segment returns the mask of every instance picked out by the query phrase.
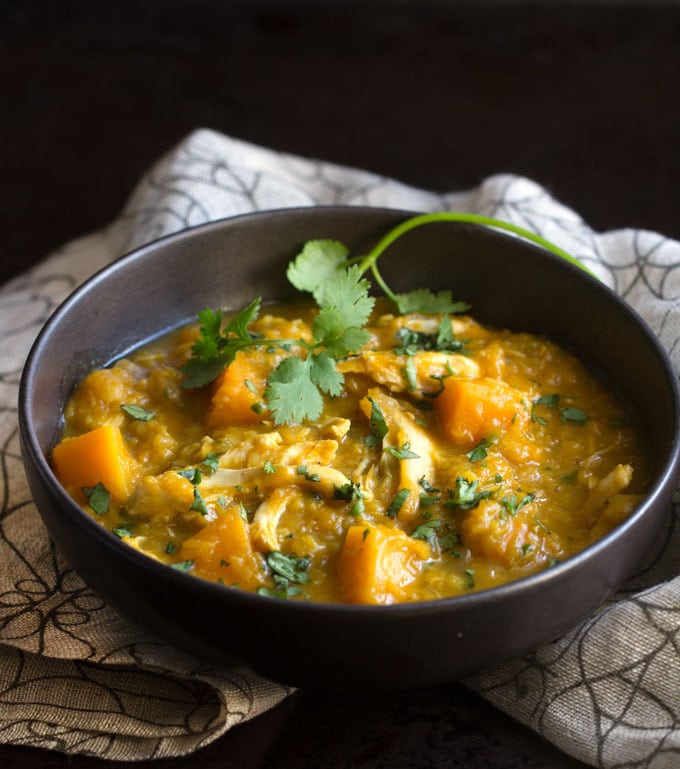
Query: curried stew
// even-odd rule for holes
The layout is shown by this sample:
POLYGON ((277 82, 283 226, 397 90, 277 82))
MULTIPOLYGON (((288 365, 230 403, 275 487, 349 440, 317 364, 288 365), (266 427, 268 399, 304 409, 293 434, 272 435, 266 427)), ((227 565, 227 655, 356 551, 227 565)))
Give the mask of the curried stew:
POLYGON ((293 285, 313 291, 316 302, 261 307, 259 301, 229 318, 208 310, 199 315, 200 323, 184 327, 85 377, 67 404, 63 437, 53 451, 53 466, 64 487, 84 509, 129 545, 173 568, 232 587, 280 598, 361 604, 381 604, 438 599, 493 587, 554 566, 607 533, 633 510, 644 492, 647 472, 640 438, 623 403, 572 355, 542 336, 484 327, 446 293, 422 295, 395 295, 373 302, 361 266, 350 266, 320 282, 303 277, 310 253, 288 269, 293 285))

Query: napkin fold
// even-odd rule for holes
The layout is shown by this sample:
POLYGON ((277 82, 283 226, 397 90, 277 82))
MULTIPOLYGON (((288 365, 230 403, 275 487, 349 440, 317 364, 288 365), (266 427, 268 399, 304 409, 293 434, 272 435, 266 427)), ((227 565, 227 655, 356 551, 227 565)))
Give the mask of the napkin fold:
MULTIPOLYGON (((142 760, 188 754, 220 736, 228 729, 277 705, 291 690, 236 669, 211 667, 143 632, 116 613, 86 586, 54 549, 33 504, 21 464, 17 423, 17 393, 22 367, 33 339, 56 306, 91 274, 129 250, 167 234, 219 218, 264 209, 331 204, 386 206, 418 211, 457 210, 488 215, 529 228, 575 255, 642 314, 669 352, 677 369, 680 364, 680 243, 653 232, 629 229, 598 233, 531 179, 505 174, 490 177, 473 190, 441 194, 415 188, 365 171, 277 152, 204 129, 193 132, 149 170, 132 193, 123 211, 106 229, 73 241, 0 289, 0 737, 0 742, 30 745, 118 760, 142 760)), ((634 769, 669 769, 680 765, 680 642, 680 507, 676 505, 650 564, 588 620, 563 637, 529 655, 469 680, 466 684, 576 758, 595 766, 634 769)))

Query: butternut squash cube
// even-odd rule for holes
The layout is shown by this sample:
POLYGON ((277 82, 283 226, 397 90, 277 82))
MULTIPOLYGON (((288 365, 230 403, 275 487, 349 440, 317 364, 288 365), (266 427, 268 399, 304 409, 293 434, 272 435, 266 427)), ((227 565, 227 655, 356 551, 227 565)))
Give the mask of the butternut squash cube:
POLYGON ((521 392, 501 381, 489 378, 469 379, 450 377, 443 381, 443 390, 434 401, 440 428, 444 435, 462 448, 471 448, 482 439, 499 432, 510 424, 520 408, 521 392))
POLYGON ((65 487, 73 494, 80 495, 82 487, 91 487, 101 483, 117 501, 125 501, 130 494, 132 461, 129 455, 120 428, 111 424, 107 424, 75 437, 64 438, 53 450, 53 461, 58 476, 65 487))
POLYGON ((242 426, 256 423, 262 419, 260 407, 262 403, 266 381, 270 368, 263 356, 252 353, 237 352, 235 358, 225 369, 216 381, 208 417, 208 426, 213 427, 242 426))
POLYGON ((232 505, 197 533, 183 542, 178 552, 179 560, 192 560, 194 564, 194 573, 208 580, 219 581, 230 586, 237 585, 244 589, 253 589, 263 584, 263 574, 260 561, 252 546, 249 531, 249 523, 242 517, 240 505, 232 505))
POLYGON ((364 525, 358 524, 348 528, 338 563, 338 572, 341 589, 346 600, 356 604, 387 604, 408 600, 408 587, 417 577, 422 569, 423 561, 431 555, 429 545, 424 541, 411 538, 402 530, 381 525, 364 525))

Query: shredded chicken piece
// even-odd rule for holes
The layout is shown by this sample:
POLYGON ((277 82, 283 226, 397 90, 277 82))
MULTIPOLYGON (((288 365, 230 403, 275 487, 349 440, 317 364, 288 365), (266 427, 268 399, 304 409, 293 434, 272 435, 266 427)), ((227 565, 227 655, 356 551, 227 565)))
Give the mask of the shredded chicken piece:
POLYGON ((254 515, 250 528, 251 537, 255 546, 262 550, 279 550, 279 545, 277 531, 281 517, 287 509, 296 490, 291 487, 279 487, 274 490, 258 507, 254 515))
POLYGON ((219 457, 219 466, 225 468, 237 468, 257 466, 268 460, 275 465, 294 465, 310 463, 330 464, 334 461, 340 442, 349 429, 351 422, 347 419, 334 419, 329 421, 316 430, 305 427, 288 428, 284 433, 274 430, 249 437, 228 449, 219 457))
POLYGON ((438 379, 452 374, 467 378, 479 377, 479 366, 475 361, 463 355, 436 351, 420 351, 411 356, 397 355, 391 351, 382 351, 366 350, 358 355, 338 363, 339 370, 344 373, 356 373, 365 374, 376 383, 384 386, 392 392, 398 393, 410 390, 421 392, 433 392, 439 389, 438 379), (405 371, 408 359, 412 361, 412 381, 405 371))
POLYGON ((399 449, 405 446, 417 456, 400 460, 386 451, 380 461, 387 463, 398 462, 398 489, 408 489, 409 493, 398 514, 400 520, 411 520, 418 509, 421 487, 419 482, 421 478, 431 479, 434 475, 433 456, 434 447, 425 430, 418 425, 413 415, 403 409, 399 401, 387 394, 380 388, 373 388, 367 393, 380 407, 388 427, 388 432, 383 441, 384 446, 399 449))
POLYGON ((200 487, 202 491, 217 493, 221 490, 232 489, 238 486, 243 487, 251 484, 265 490, 290 485, 302 487, 311 492, 320 494, 327 498, 333 498, 336 487, 341 487, 351 483, 349 478, 334 468, 312 463, 303 466, 297 465, 277 465, 240 468, 220 468, 211 475, 203 479, 200 487))
POLYGON ((585 519, 589 518, 599 511, 606 503, 609 499, 620 492, 631 483, 633 475, 633 468, 629 465, 619 464, 596 484, 590 492, 581 510, 581 514, 585 519))

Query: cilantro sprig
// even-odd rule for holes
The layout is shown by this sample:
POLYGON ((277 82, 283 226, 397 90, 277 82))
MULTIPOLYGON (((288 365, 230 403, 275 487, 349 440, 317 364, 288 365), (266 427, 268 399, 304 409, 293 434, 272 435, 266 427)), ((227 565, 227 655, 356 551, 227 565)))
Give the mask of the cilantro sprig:
MULTIPOLYGON (((183 368, 185 388, 203 387, 216 379, 240 351, 262 346, 284 350, 287 354, 270 374, 264 394, 275 424, 290 424, 317 419, 322 411, 324 394, 335 397, 343 391, 344 377, 337 367, 337 361, 359 351, 371 338, 365 328, 375 302, 369 294, 370 283, 364 276, 370 272, 374 282, 401 314, 416 312, 448 315, 468 311, 468 304, 453 300, 449 290, 433 292, 423 287, 399 294, 389 287, 378 268, 378 259, 393 242, 412 229, 435 222, 460 222, 477 224, 509 231, 541 246, 587 271, 575 258, 535 233, 510 223, 479 215, 456 212, 439 212, 410 217, 393 228, 365 255, 351 256, 346 246, 335 240, 309 240, 288 267, 286 276, 293 286, 312 295, 320 309, 312 325, 313 339, 267 339, 253 335, 248 328, 260 313, 261 298, 256 298, 225 325, 222 311, 207 308, 198 314, 200 324, 199 337, 193 345, 190 358, 183 368)), ((438 349, 458 349, 450 328, 443 320, 438 333, 434 339, 411 338, 403 340, 404 347, 423 345, 438 349)))
POLYGON ((183 387, 200 387, 214 380, 226 365, 233 361, 238 351, 263 346, 267 348, 277 347, 289 353, 270 374, 264 396, 277 424, 290 424, 318 418, 323 408, 323 393, 337 397, 342 391, 345 376, 337 369, 336 361, 359 350, 371 338, 364 328, 372 311, 375 300, 368 295, 369 283, 354 265, 329 277, 316 293, 319 310, 312 324, 313 340, 309 342, 301 338, 273 340, 254 336, 247 328, 259 315, 261 300, 255 299, 222 329, 222 312, 207 309, 199 313, 200 335, 192 347, 192 356, 183 369, 185 376, 183 387), (291 348, 297 348, 298 354, 291 353, 291 348))
POLYGON ((401 314, 414 312, 455 314, 466 311, 468 307, 465 303, 452 300, 451 291, 445 290, 434 293, 425 288, 417 288, 404 293, 396 293, 386 283, 378 267, 378 260, 390 245, 409 231, 428 224, 440 222, 471 223, 510 232, 534 243, 588 272, 587 268, 570 254, 536 233, 514 224, 482 215, 459 212, 437 212, 413 216, 400 223, 385 234, 367 254, 350 258, 348 249, 341 243, 331 240, 312 240, 307 242, 301 252, 290 265, 287 271, 288 280, 299 290, 310 292, 318 302, 316 293, 323 282, 336 272, 350 265, 358 265, 362 274, 370 271, 375 282, 388 299, 393 302, 401 314))

